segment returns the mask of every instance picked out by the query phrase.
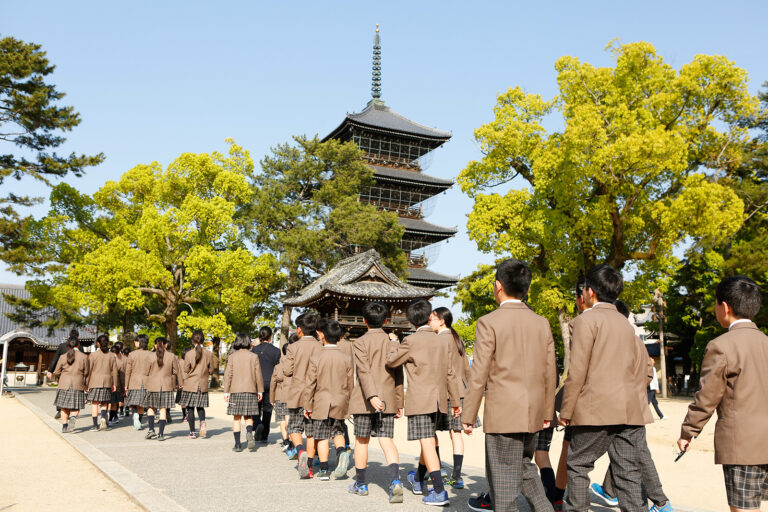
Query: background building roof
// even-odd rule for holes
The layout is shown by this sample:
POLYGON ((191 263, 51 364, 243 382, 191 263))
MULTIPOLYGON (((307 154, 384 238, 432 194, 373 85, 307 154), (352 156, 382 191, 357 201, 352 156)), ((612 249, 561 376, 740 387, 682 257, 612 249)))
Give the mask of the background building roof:
MULTIPOLYGON (((70 328, 59 328, 50 333, 47 327, 31 327, 26 325, 22 325, 12 321, 6 314, 15 312, 13 306, 6 301, 3 294, 13 295, 22 298, 30 298, 29 292, 25 289, 23 285, 0 284, 0 336, 15 330, 21 331, 18 337, 29 337, 36 345, 54 348, 67 339, 70 328)), ((53 311, 42 311, 41 316, 52 316, 53 311)))

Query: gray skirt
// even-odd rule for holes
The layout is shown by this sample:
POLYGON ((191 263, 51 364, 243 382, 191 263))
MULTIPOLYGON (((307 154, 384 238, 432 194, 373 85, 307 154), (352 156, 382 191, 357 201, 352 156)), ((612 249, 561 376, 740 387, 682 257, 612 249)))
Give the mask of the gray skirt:
POLYGON ((128 407, 132 406, 143 407, 143 403, 145 402, 147 393, 143 386, 139 389, 130 389, 127 393, 125 403, 128 407))
POLYGON ((79 410, 85 408, 86 399, 84 391, 80 390, 74 390, 70 385, 69 389, 65 390, 60 389, 58 390, 55 398, 54 405, 62 409, 79 410))
POLYGON ((103 403, 110 402, 112 397, 112 393, 111 388, 99 387, 101 388, 92 388, 88 390, 87 397, 87 402, 98 402, 103 403))
POLYGON ((258 414, 258 397, 257 393, 252 393, 244 392, 242 393, 234 393, 230 394, 227 410, 227 415, 240 416, 249 416, 258 414))
POLYGON ((175 393, 172 391, 160 391, 158 392, 148 392, 142 407, 156 409, 171 409, 175 404, 175 393))
POLYGON ((198 390, 197 392, 182 391, 178 404, 183 407, 187 407, 202 408, 209 407, 209 401, 208 392, 203 392, 198 390))

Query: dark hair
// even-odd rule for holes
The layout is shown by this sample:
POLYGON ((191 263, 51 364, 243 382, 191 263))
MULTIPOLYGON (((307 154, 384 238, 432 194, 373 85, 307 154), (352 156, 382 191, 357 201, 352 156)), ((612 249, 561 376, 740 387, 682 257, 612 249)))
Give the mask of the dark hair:
POLYGON ((302 331, 305 336, 316 336, 317 325, 318 323, 318 318, 315 314, 310 312, 306 312, 296 318, 296 321, 295 321, 297 328, 301 328, 302 331))
POLYGON ((123 355, 129 355, 131 351, 131 348, 127 346, 125 346, 122 350, 123 355))
POLYGON ((165 344, 167 340, 163 337, 157 337, 154 342, 155 346, 155 350, 157 357, 157 361, 158 367, 162 367, 164 363, 164 357, 166 349, 165 344))
POLYGON ((109 351, 109 339, 107 335, 106 334, 102 334, 97 337, 96 341, 99 346, 100 350, 104 353, 108 353, 109 351))
POLYGON ((145 351, 148 347, 149 342, 149 338, 148 335, 144 334, 140 334, 136 336, 136 341, 138 341, 139 345, 139 349, 144 349, 145 351))
POLYGON ((249 334, 245 333, 238 333, 232 346, 233 350, 246 349, 251 349, 251 340, 249 334))
POLYGON ((69 331, 68 338, 74 338, 79 339, 79 333, 78 329, 74 328, 73 328, 69 331))
POLYGON ((122 352, 123 348, 123 343, 119 341, 117 341, 112 345, 111 350, 113 353, 118 354, 122 352))
POLYGON ((532 277, 531 271, 525 263, 516 259, 507 259, 498 265, 495 275, 495 279, 500 282, 505 295, 519 299, 522 299, 528 291, 532 277))
POLYGON ((409 303, 406 309, 406 317, 417 328, 427 324, 430 315, 432 311, 431 303, 424 298, 417 298, 409 303))
POLYGON ((273 331, 270 327, 266 326, 264 326, 260 328, 259 333, 259 340, 263 342, 265 342, 272 339, 273 331))
POLYGON ((293 331, 295 332, 291 332, 288 337, 288 344, 294 343, 294 342, 298 341, 299 338, 297 332, 293 331))
POLYGON ((753 319, 758 313, 762 304, 762 297, 761 290, 757 284, 749 277, 737 275, 723 279, 718 285, 716 289, 716 299, 718 304, 725 302, 732 309, 735 316, 741 319, 753 319))
POLYGON ((287 354, 287 349, 290 342, 285 344, 284 344, 281 349, 282 350, 282 354, 285 355, 287 354))
POLYGON ((615 304, 617 311, 623 315, 624 317, 628 318, 630 313, 630 310, 628 306, 624 301, 620 300, 616 300, 614 304, 615 304))
POLYGON ((66 361, 68 365, 72 365, 75 360, 75 350, 79 343, 79 339, 75 336, 69 336, 67 343, 68 352, 67 350, 67 357, 66 361))
POLYGON ((584 287, 586 282, 586 278, 584 276, 580 276, 577 281, 576 286, 576 296, 579 297, 583 294, 584 287))
POLYGON ((444 322, 447 328, 451 331, 459 353, 463 357, 465 354, 465 348, 463 342, 458 334, 452 326, 452 322, 453 320, 451 311, 445 307, 438 307, 433 310, 433 312, 440 320, 444 322))
POLYGON ((381 328, 384 324, 389 313, 389 307, 381 302, 376 301, 372 301, 366 303, 363 307, 362 314, 363 312, 363 317, 370 328, 381 328))
POLYGON ((318 331, 322 332, 326 339, 327 343, 333 344, 337 343, 343 334, 343 330, 339 322, 333 319, 321 318, 318 323, 318 331))
POLYGON ((623 279, 621 273, 616 270, 612 267, 606 264, 602 264, 592 268, 588 271, 584 288, 593 290, 599 302, 614 303, 623 290, 623 279))
POLYGON ((191 340, 194 345, 195 345, 194 349, 196 353, 194 363, 192 367, 192 372, 201 360, 203 355, 203 351, 202 346, 205 338, 204 334, 201 330, 197 330, 193 332, 191 340))

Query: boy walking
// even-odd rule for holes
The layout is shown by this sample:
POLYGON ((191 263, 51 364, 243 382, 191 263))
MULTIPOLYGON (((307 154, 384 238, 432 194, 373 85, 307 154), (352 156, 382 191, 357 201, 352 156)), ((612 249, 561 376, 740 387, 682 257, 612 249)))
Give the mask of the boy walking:
POLYGON ((732 512, 760 509, 761 501, 768 501, 768 438, 765 434, 765 426, 768 422, 768 373, 768 337, 761 332, 752 320, 761 308, 761 290, 753 280, 742 276, 725 278, 717 287, 715 310, 717 321, 729 331, 713 340, 707 346, 701 368, 700 389, 696 394, 683 423, 678 444, 681 451, 686 451, 692 441, 701 431, 716 409, 718 416, 715 432, 715 463, 723 465, 728 503, 732 512))

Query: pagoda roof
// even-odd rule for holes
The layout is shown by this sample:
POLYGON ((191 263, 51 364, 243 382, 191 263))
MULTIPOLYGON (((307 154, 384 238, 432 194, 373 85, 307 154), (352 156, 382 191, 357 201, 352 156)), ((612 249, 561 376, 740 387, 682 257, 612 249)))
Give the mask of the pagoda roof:
POLYGON ((422 138, 443 143, 452 137, 451 132, 436 129, 417 123, 394 111, 379 100, 371 100, 361 112, 348 114, 339 126, 323 139, 323 141, 336 138, 341 138, 342 133, 350 126, 356 126, 383 133, 422 138))
POLYGON ((444 190, 453 186, 454 181, 449 179, 444 179, 432 176, 419 171, 410 170, 374 165, 370 165, 374 170, 374 177, 380 179, 411 184, 416 184, 430 186, 444 190))
POLYGON ((297 296, 284 299, 283 304, 291 306, 311 306, 327 296, 333 295, 371 300, 393 301, 402 302, 421 297, 433 297, 434 289, 414 286, 403 282, 390 270, 382 262, 379 254, 373 249, 345 259, 336 264, 332 269, 298 292, 297 296))
POLYGON ((399 223, 405 227, 407 232, 429 234, 436 234, 452 236, 456 234, 458 230, 456 228, 452 228, 441 226, 427 222, 422 219, 417 219, 405 217, 399 217, 399 223))
POLYGON ((426 268, 414 267, 409 269, 409 275, 408 282, 415 285, 424 286, 430 286, 439 289, 455 285, 460 277, 456 276, 451 276, 436 272, 426 268))

